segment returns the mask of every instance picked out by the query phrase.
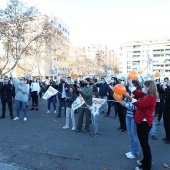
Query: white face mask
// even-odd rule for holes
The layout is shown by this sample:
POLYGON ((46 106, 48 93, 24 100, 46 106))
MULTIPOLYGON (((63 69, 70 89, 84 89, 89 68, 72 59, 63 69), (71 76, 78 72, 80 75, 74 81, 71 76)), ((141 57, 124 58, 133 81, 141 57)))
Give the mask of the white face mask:
POLYGON ((114 80, 111 80, 111 83, 114 83, 114 80))
POLYGON ((146 94, 147 94, 147 92, 146 88, 142 88, 142 92, 146 94))
POLYGON ((125 82, 123 81, 120 82, 122 83, 120 84, 125 85, 125 82))

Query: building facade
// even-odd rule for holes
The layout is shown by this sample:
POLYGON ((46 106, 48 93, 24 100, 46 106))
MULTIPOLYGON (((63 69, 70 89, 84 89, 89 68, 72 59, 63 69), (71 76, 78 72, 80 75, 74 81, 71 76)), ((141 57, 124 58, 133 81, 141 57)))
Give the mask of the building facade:
POLYGON ((153 72, 158 71, 163 74, 168 75, 170 71, 170 39, 166 38, 162 39, 156 40, 136 41, 130 42, 123 44, 120 48, 119 60, 120 72, 123 73, 127 73, 133 70, 136 71, 144 73, 148 73, 152 74, 153 72))

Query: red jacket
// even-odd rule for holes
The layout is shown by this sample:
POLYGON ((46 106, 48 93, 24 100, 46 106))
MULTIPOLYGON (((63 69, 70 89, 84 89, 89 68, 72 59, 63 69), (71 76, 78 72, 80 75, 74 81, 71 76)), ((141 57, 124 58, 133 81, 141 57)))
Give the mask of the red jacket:
POLYGON ((147 122, 149 126, 151 126, 153 122, 154 118, 153 115, 154 109, 155 111, 156 101, 156 97, 153 95, 145 95, 143 92, 136 90, 132 93, 134 94, 134 98, 139 99, 138 101, 133 103, 137 108, 136 107, 135 117, 135 121, 138 125, 139 124, 144 120, 142 119, 146 119, 147 122))

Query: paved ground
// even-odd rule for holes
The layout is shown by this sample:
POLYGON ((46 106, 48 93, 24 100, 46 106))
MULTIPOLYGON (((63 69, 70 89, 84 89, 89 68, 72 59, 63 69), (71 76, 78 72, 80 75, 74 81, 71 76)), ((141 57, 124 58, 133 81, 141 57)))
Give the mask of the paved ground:
MULTIPOLYGON (((60 119, 55 119, 56 115, 54 113, 46 114, 47 109, 47 101, 41 99, 39 111, 29 111, 28 122, 23 122, 23 113, 21 112, 20 120, 16 121, 11 120, 7 110, 6 118, 0 121, 0 170, 133 170, 136 166, 136 160, 129 160, 125 157, 125 153, 128 152, 130 147, 129 140, 127 133, 120 134, 117 130, 119 123, 118 119, 113 119, 114 113, 111 113, 111 118, 104 118, 102 114, 100 114, 99 121, 99 128, 100 132, 98 137, 94 138, 89 135, 91 134, 77 133, 70 130, 72 129, 64 130, 62 128, 65 124, 65 118, 63 113, 60 119)), ((150 142, 153 158, 153 170, 164 170, 163 163, 170 163, 170 145, 164 144, 161 140, 164 135, 163 125, 157 125, 157 134, 158 140, 154 141, 150 138, 150 142)), ((75 114, 76 120, 77 120, 79 114, 75 114)), ((142 154, 138 157, 141 158, 142 154)))

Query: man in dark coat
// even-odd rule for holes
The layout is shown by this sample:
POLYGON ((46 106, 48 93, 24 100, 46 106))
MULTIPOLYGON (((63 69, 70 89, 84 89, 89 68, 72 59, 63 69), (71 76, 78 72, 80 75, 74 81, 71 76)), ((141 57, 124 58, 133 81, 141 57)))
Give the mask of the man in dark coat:
POLYGON ((61 117, 61 108, 64 107, 65 111, 65 116, 66 114, 66 103, 65 99, 69 86, 65 81, 64 77, 63 79, 62 77, 60 84, 59 82, 58 88, 59 94, 58 92, 59 106, 59 111, 57 117, 61 117))
POLYGON ((11 119, 13 119, 13 115, 12 104, 12 93, 11 88, 12 90, 12 85, 11 85, 9 80, 8 77, 4 77, 3 83, 1 83, 0 88, 1 97, 2 109, 2 116, 0 118, 1 119, 5 118, 6 104, 7 103, 9 108, 11 119))

